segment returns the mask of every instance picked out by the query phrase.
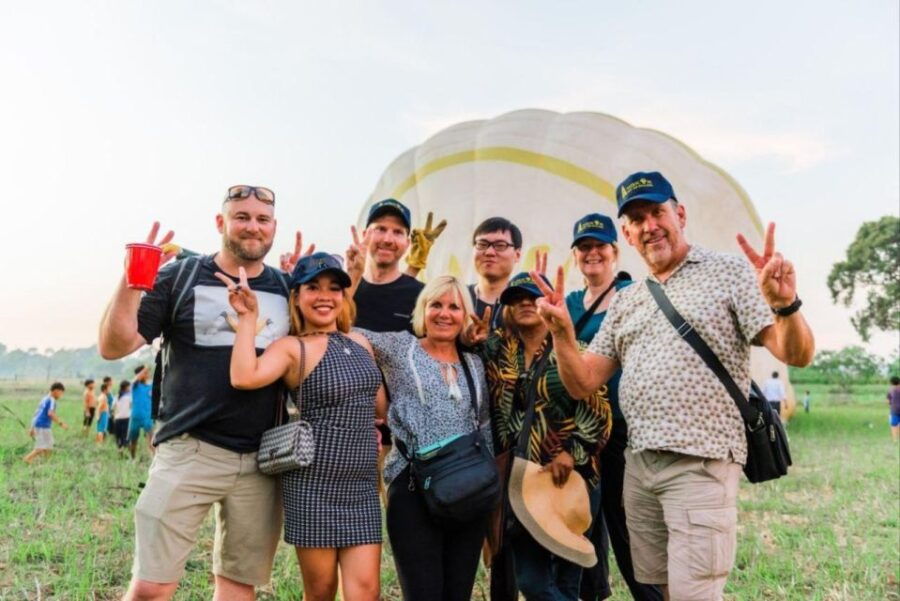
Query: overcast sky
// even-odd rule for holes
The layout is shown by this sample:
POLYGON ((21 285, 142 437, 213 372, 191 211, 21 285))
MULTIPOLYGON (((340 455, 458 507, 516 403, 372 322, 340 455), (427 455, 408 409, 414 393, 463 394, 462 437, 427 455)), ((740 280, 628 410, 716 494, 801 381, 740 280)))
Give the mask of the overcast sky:
MULTIPOLYGON (((763 220, 778 223, 780 250, 797 264, 804 307, 823 349, 858 343, 846 309, 832 305, 824 282, 832 264, 840 258, 862 222, 898 212, 900 148, 897 0, 860 2, 572 2, 33 2, 0 4, 0 175, 6 187, 0 252, 6 258, 0 293, 0 341, 11 347, 68 347, 94 344, 99 317, 121 273, 124 243, 141 240, 157 218, 186 246, 210 252, 219 246, 213 219, 225 187, 234 183, 264 183, 277 191, 279 228, 276 249, 290 248, 292 231, 300 227, 328 250, 346 247, 346 231, 387 165, 401 153, 446 126, 462 120, 490 118, 518 108, 599 111, 673 135, 728 172, 747 190, 763 220)), ((882 355, 897 347, 897 334, 877 336, 869 347, 882 355)))

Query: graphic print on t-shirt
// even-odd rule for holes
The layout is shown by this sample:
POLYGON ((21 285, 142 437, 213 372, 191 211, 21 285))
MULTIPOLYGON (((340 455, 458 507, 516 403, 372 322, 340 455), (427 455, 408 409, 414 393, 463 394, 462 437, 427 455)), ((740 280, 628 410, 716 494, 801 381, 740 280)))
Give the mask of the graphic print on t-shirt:
MULTIPOLYGON (((194 296, 194 327, 195 343, 199 346, 233 346, 237 321, 237 315, 228 303, 228 293, 226 287, 218 286, 198 285, 193 288, 194 296)), ((284 296, 264 291, 255 291, 259 307, 259 316, 254 347, 263 349, 289 331, 289 323, 287 300, 284 296)))

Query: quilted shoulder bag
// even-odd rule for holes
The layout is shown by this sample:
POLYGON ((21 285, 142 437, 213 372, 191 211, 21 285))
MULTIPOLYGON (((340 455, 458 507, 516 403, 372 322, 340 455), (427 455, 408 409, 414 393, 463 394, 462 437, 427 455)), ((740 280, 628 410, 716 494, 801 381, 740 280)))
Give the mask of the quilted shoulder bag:
MULTIPOLYGON (((312 463, 315 450, 315 441, 311 424, 301 418, 302 404, 302 380, 294 398, 298 411, 297 417, 290 417, 288 423, 282 424, 285 402, 279 402, 277 411, 276 426, 263 432, 257 458, 259 470, 267 475, 275 475, 308 466, 312 463)), ((300 339, 300 370, 301 378, 305 370, 305 343, 300 339)))

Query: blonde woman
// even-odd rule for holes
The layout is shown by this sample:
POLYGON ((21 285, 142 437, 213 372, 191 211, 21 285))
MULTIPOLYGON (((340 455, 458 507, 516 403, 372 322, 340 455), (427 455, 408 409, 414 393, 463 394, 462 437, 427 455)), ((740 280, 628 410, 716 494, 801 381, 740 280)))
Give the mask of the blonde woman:
POLYGON ((282 489, 285 518, 285 542, 295 546, 303 580, 304 600, 319 601, 335 599, 340 570, 343 600, 350 601, 374 601, 378 600, 381 541, 381 514, 377 488, 377 441, 374 428, 376 416, 384 413, 385 399, 380 374, 373 360, 371 347, 363 335, 349 331, 355 310, 348 291, 351 282, 338 257, 319 252, 300 258, 291 276, 289 304, 291 323, 290 335, 271 344, 259 358, 255 353, 254 340, 258 317, 256 300, 242 267, 239 284, 220 274, 216 274, 229 288, 229 300, 238 317, 230 370, 231 384, 238 389, 256 389, 280 380, 292 391, 302 387, 301 416, 313 426, 316 448, 312 465, 283 474, 282 489))
POLYGON ((420 491, 412 483, 407 462, 398 447, 403 446, 410 453, 435 450, 478 427, 490 447, 489 405, 482 362, 476 355, 461 352, 457 340, 473 312, 469 296, 464 286, 453 276, 441 276, 428 283, 418 296, 412 316, 413 334, 407 332, 381 333, 360 330, 371 342, 377 363, 383 372, 391 400, 386 419, 395 443, 385 462, 383 474, 387 491, 387 528, 405 601, 467 601, 471 597, 488 514, 465 522, 442 521, 429 514, 420 491), (470 390, 475 394, 474 410, 470 390))

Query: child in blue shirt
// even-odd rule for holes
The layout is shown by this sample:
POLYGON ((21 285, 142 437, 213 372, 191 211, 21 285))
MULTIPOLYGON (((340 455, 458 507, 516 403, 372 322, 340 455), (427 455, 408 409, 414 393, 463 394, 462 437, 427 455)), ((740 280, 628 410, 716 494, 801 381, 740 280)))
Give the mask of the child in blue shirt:
POLYGON ((52 423, 55 422, 65 429, 69 428, 56 416, 56 402, 64 395, 65 387, 61 382, 54 382, 50 388, 49 394, 42 399, 34 416, 29 434, 35 441, 35 448, 24 457, 24 461, 29 464, 40 455, 50 455, 53 447, 52 423))

